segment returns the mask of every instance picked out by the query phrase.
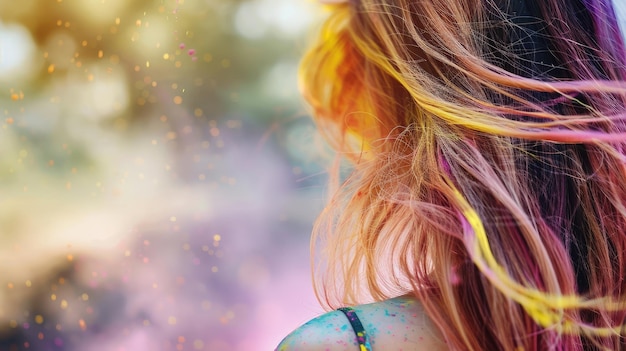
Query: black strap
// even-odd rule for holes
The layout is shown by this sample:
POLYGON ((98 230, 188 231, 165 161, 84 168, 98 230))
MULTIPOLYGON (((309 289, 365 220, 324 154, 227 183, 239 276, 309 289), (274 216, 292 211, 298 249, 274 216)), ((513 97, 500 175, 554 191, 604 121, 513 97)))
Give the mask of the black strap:
POLYGON ((356 340, 360 351, 373 351, 367 334, 361 322, 353 308, 347 307, 342 307, 337 310, 342 311, 349 321, 354 331, 356 336, 356 340))

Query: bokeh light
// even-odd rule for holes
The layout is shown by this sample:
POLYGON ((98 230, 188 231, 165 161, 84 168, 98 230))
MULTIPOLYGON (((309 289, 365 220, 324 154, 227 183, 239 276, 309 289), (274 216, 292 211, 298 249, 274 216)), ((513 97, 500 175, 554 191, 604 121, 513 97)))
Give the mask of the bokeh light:
POLYGON ((0 350, 140 351, 149 350, 271 350, 286 333, 320 311, 312 292, 307 256, 310 229, 325 197, 325 168, 333 156, 313 126, 297 90, 297 64, 312 29, 323 14, 308 0, 28 0, 0 3, 0 195, 0 350))
POLYGON ((24 81, 29 80, 34 76, 33 72, 38 67, 34 67, 37 60, 36 56, 36 46, 30 33, 27 28, 18 24, 5 24, 0 21, 0 81, 5 85, 15 81, 24 81))

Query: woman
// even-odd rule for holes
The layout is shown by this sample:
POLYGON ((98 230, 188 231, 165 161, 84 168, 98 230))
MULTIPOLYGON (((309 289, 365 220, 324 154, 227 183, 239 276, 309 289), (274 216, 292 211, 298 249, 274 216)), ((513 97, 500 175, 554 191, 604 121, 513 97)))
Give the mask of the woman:
POLYGON ((302 326, 281 343, 280 350, 625 350, 626 289, 626 52, 611 0, 352 0, 327 2, 332 11, 320 36, 302 62, 302 88, 320 127, 335 148, 354 163, 353 173, 343 182, 317 223, 313 243, 323 247, 316 272, 318 298, 334 310, 302 326))

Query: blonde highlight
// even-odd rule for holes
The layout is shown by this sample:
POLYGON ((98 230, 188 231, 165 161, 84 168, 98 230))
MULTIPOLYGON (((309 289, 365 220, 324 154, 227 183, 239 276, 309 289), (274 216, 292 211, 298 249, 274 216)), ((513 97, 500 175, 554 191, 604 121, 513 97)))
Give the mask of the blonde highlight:
MULTIPOLYGON (((503 32, 512 38, 522 26, 495 1, 362 1, 337 4, 301 65, 301 87, 320 127, 335 148, 355 162, 355 171, 342 185, 315 225, 313 244, 324 249, 318 297, 330 307, 383 299, 409 291, 419 298, 454 350, 512 350, 620 348, 626 309, 624 270, 626 263, 626 169, 626 91, 623 38, 609 28, 616 15, 604 0, 602 10, 585 9, 596 32, 619 36, 622 42, 566 32, 579 19, 552 0, 532 10, 546 18, 549 11, 562 22, 540 29, 562 65, 535 75, 522 55, 489 37, 503 32), (571 47, 558 41, 568 37, 571 47)), ((568 0, 568 6, 578 11, 578 1, 568 0)))

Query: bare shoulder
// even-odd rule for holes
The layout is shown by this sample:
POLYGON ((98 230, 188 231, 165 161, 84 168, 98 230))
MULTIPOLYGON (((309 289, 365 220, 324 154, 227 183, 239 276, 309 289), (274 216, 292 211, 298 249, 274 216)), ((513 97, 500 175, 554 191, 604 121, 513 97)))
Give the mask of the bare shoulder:
MULTIPOLYGON (((405 296, 378 302, 353 307, 368 335, 374 351, 395 351, 406 350, 419 351, 423 350, 436 351, 443 351, 448 349, 440 332, 426 314, 421 304, 413 298, 405 296)), ((283 340, 276 351, 290 351, 294 350, 311 351, 355 351, 359 350, 353 330, 348 320, 342 312, 333 311, 314 319, 297 329, 283 340)))
POLYGON ((279 345, 275 351, 349 351, 358 350, 350 324, 342 312, 336 311, 332 311, 313 319, 300 327, 287 336, 279 345))

